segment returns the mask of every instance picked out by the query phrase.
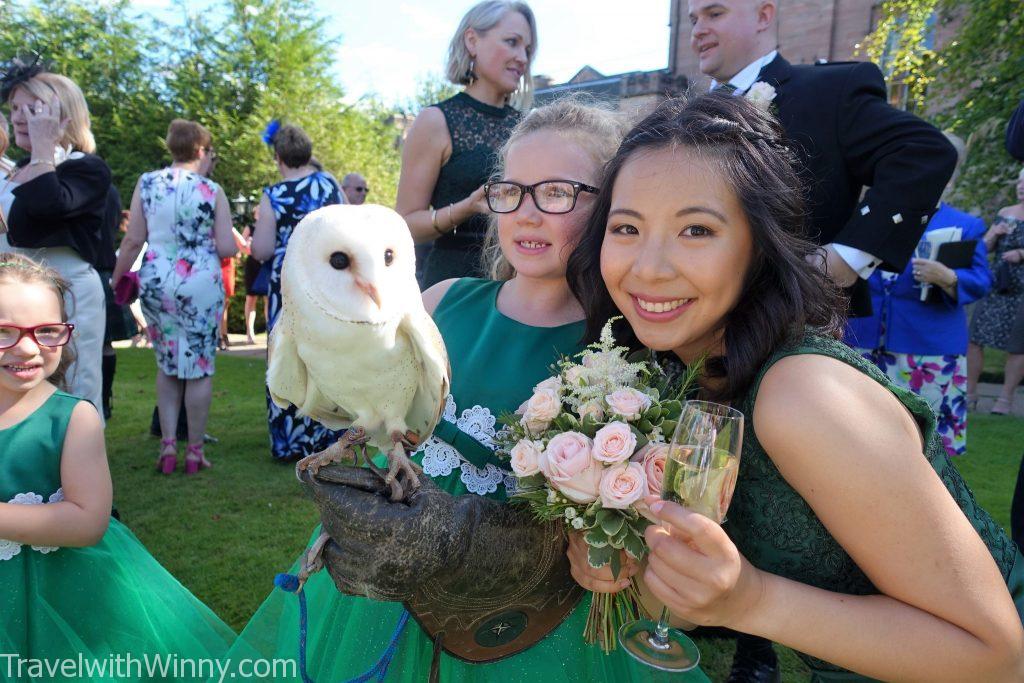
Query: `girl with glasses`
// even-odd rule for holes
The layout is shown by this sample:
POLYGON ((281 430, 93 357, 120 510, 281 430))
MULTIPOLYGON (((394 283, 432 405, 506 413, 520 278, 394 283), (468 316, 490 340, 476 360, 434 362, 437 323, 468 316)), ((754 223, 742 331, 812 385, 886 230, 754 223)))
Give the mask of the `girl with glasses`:
MULTIPOLYGON (((99 664, 120 657, 214 658, 222 656, 234 636, 228 627, 157 562, 127 528, 111 517, 112 488, 99 413, 92 404, 65 392, 64 372, 72 359, 74 326, 68 324, 64 303, 69 285, 54 271, 17 254, 0 254, 0 586, 0 651, 25 659, 90 661, 99 664)), ((129 672, 122 680, 140 680, 129 672)))
MULTIPOLYGON (((564 100, 531 112, 515 129, 499 154, 499 176, 509 196, 513 187, 531 188, 515 201, 500 198, 503 186, 492 186, 491 200, 497 212, 491 218, 487 236, 490 278, 447 279, 423 293, 424 302, 442 334, 452 366, 452 388, 441 424, 413 457, 447 501, 458 507, 453 526, 478 524, 472 544, 482 553, 447 557, 443 548, 426 545, 419 550, 395 544, 401 530, 418 523, 430 528, 431 520, 408 518, 399 509, 382 527, 367 516, 348 520, 361 528, 351 537, 381 539, 369 552, 386 559, 393 577, 431 577, 442 586, 454 576, 462 588, 441 588, 441 592, 458 593, 460 606, 477 605, 482 612, 506 601, 549 605, 560 611, 547 628, 536 630, 505 659, 475 663, 463 661, 455 648, 436 652, 431 634, 415 618, 406 622, 388 669, 388 680, 426 680, 434 671, 442 681, 478 682, 540 680, 555 682, 649 680, 622 651, 609 656, 583 640, 588 599, 553 600, 555 586, 574 585, 564 558, 565 541, 560 533, 545 544, 521 541, 539 527, 526 510, 506 504, 515 480, 506 462, 494 455, 492 443, 502 414, 514 411, 549 374, 549 365, 560 355, 581 351, 582 311, 565 278, 567 258, 593 206, 595 195, 583 189, 600 187, 603 166, 618 144, 623 128, 618 117, 602 109, 564 100), (551 575, 535 569, 541 558, 555 558, 560 565, 551 575), (504 558, 498 577, 490 560, 497 552, 504 558), (541 587, 534 582, 538 575, 553 577, 541 587), (427 571, 450 562, 450 570, 427 571), (498 515, 508 515, 500 525, 491 521, 498 515)), ((304 585, 309 611, 307 661, 315 680, 349 680, 373 668, 407 609, 403 604, 341 594, 345 585, 369 586, 369 595, 394 594, 365 575, 371 568, 330 553, 324 557, 331 572, 314 573, 304 585)), ((275 590, 240 636, 237 656, 295 657, 299 625, 295 597, 275 590), (277 648, 266 651, 269 637, 277 648)), ((357 488, 315 480, 316 498, 363 494, 357 488)), ((519 637, 522 630, 496 624, 491 645, 505 644, 519 637)), ((412 614, 449 615, 443 607, 430 611, 410 602, 412 614)), ((458 640, 458 634, 444 633, 445 646, 458 640)), ((698 672, 679 680, 707 680, 698 672)), ((400 588, 416 594, 420 586, 408 585, 400 588)))

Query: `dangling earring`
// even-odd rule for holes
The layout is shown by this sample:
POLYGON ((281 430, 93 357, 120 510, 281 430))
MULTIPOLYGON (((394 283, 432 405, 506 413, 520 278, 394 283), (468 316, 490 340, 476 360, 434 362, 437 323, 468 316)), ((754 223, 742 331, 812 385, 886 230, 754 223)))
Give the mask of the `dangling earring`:
POLYGON ((468 85, 472 85, 477 79, 474 69, 475 69, 475 58, 472 56, 469 65, 465 73, 465 77, 468 82, 467 86, 468 85))

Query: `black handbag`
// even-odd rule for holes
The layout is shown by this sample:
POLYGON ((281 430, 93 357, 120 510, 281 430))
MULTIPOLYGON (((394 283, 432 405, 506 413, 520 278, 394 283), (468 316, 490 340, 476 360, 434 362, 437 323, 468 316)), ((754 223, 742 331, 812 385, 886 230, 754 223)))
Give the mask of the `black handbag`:
POLYGON ((1000 260, 993 273, 993 289, 996 293, 1005 294, 1010 293, 1014 286, 1014 281, 1011 264, 1004 260, 1000 260))

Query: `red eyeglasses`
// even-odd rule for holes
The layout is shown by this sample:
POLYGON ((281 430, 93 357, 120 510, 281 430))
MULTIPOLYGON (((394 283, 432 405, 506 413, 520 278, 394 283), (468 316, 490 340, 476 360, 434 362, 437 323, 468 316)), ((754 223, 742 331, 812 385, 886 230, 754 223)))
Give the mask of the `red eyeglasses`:
POLYGON ((49 323, 30 327, 24 327, 7 324, 0 324, 0 350, 16 346, 24 336, 29 335, 37 345, 42 347, 53 348, 65 345, 70 341, 72 332, 75 326, 70 323, 49 323))

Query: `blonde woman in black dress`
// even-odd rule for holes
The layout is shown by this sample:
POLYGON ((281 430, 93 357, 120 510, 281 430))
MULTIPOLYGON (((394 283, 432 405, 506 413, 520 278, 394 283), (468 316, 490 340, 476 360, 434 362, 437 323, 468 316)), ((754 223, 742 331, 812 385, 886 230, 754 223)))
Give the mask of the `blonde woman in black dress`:
POLYGON ((487 227, 487 207, 482 188, 494 169, 498 152, 532 98, 530 65, 536 48, 536 23, 527 3, 516 0, 484 0, 466 12, 450 44, 446 79, 466 88, 454 96, 422 110, 410 129, 404 146, 396 209, 405 218, 417 245, 434 245, 431 251, 419 246, 417 250, 418 261, 426 255, 425 263, 418 263, 418 275, 422 289, 452 277, 483 277, 482 249, 487 227))

